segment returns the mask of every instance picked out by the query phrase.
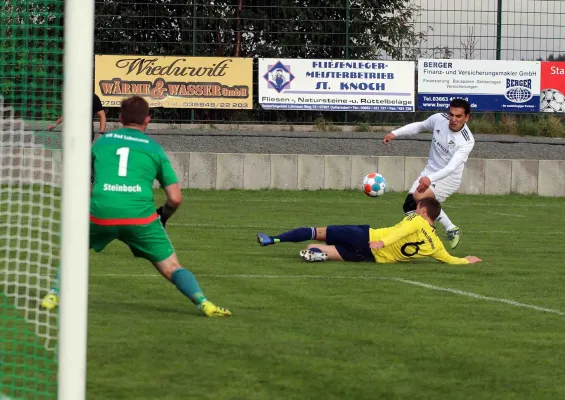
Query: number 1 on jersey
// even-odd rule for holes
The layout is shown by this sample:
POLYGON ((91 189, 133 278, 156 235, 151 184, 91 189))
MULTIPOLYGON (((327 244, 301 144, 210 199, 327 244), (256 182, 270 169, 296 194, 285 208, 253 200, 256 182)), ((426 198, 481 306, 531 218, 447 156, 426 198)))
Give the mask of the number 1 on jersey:
POLYGON ((122 147, 117 150, 116 154, 120 156, 119 163, 118 172, 118 176, 123 177, 127 177, 128 161, 130 148, 126 147, 122 147))

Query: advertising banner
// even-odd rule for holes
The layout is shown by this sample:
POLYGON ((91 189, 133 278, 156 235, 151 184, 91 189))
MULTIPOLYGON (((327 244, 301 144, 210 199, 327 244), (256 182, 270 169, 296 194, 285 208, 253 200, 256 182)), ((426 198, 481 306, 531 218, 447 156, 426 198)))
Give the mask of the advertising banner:
POLYGON ((540 111, 545 112, 565 112, 565 62, 541 62, 541 84, 540 111))
POLYGON ((422 59, 418 61, 418 110, 446 110, 452 98, 463 98, 471 103, 472 111, 538 112, 540 105, 540 62, 534 61, 480 60, 422 59))
POLYGON ((292 59, 259 59, 259 102, 264 109, 343 111, 371 111, 404 112, 415 111, 415 90, 414 63, 402 61, 360 60, 322 60, 292 59))
POLYGON ((119 107, 122 100, 133 95, 145 97, 151 107, 184 108, 252 109, 252 58, 151 56, 95 55, 95 92, 100 98, 104 107, 119 107))

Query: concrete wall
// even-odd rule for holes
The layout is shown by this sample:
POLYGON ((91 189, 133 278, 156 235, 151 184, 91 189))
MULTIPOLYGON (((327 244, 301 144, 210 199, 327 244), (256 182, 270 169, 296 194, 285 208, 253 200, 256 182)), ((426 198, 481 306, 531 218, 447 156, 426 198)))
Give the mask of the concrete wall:
MULTIPOLYGON (((376 157, 363 156, 247 154, 180 153, 170 152, 169 156, 184 188, 247 189, 273 188, 293 190, 354 189, 361 187, 361 181, 364 175, 373 171, 381 173, 387 180, 389 191, 407 191, 426 164, 427 157, 402 157, 398 156, 376 157)), ((509 160, 485 159, 468 159, 459 193, 492 195, 511 194, 537 194, 545 196, 565 196, 565 161, 509 160)))
MULTIPOLYGON (((360 189, 363 176, 375 170, 386 177, 389 192, 407 191, 427 162, 425 157, 382 156, 378 157, 363 156, 247 154, 233 153, 196 153, 168 152, 169 157, 183 188, 221 189, 257 189, 272 188, 293 190, 346 189, 360 189)), ((459 193, 496 195, 509 194, 535 194, 545 196, 565 196, 565 161, 476 159, 468 159, 459 193)), ((2 172, 0 176, 2 183, 16 182, 58 184, 60 180, 61 152, 39 149, 4 149, 0 156, 2 160, 2 172)))

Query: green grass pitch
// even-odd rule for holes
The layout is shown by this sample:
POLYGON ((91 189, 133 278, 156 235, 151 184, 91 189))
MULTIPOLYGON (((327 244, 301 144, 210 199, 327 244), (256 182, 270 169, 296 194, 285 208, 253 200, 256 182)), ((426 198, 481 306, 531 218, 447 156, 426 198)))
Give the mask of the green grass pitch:
POLYGON ((444 205, 449 215, 464 230, 462 244, 453 254, 461 256, 472 254, 484 258, 483 264, 459 267, 440 264, 434 261, 391 265, 340 263, 305 263, 297 257, 301 244, 283 244, 262 248, 254 241, 257 231, 275 234, 294 227, 368 223, 374 226, 389 226, 401 220, 402 194, 389 194, 377 200, 366 197, 360 192, 297 192, 187 191, 182 209, 169 221, 168 230, 182 263, 196 274, 208 298, 234 311, 231 319, 208 319, 198 316, 194 307, 144 261, 132 259, 124 245, 115 242, 105 253, 91 256, 88 382, 88 399, 480 399, 553 399, 565 397, 565 295, 565 289, 562 200, 531 197, 494 197, 454 196, 444 205), (546 308, 553 312, 501 302, 495 299, 546 308), (462 292, 478 294, 492 299, 470 297, 462 292), (416 286, 405 281, 433 285, 429 287, 416 286), (437 291, 445 287, 459 292, 437 291))
POLYGON ((232 310, 232 319, 208 319, 199 315, 194 306, 144 260, 134 259, 124 245, 115 241, 101 254, 92 253, 90 269, 87 399, 92 400, 125 399, 243 399, 565 399, 565 288, 563 229, 565 221, 562 199, 514 196, 453 196, 443 205, 450 218, 464 230, 461 244, 452 254, 480 256, 484 263, 466 266, 445 266, 433 260, 391 265, 343 263, 305 263, 297 255, 303 244, 283 244, 262 248, 254 241, 257 231, 275 234, 295 227, 369 223, 374 227, 390 226, 402 219, 403 194, 390 193, 379 199, 368 198, 359 191, 286 192, 282 191, 185 191, 184 204, 166 226, 182 265, 194 272, 209 299, 232 310))

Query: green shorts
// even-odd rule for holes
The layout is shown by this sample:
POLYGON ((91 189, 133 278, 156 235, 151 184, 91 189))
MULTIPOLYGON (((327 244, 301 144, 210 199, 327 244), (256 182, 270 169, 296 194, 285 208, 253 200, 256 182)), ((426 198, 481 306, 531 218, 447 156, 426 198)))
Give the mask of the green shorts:
POLYGON ((159 219, 158 219, 146 225, 135 225, 103 226, 90 223, 90 248, 100 253, 109 243, 116 239, 121 241, 129 247, 134 256, 146 259, 153 263, 162 261, 168 258, 174 253, 174 249, 159 219))

